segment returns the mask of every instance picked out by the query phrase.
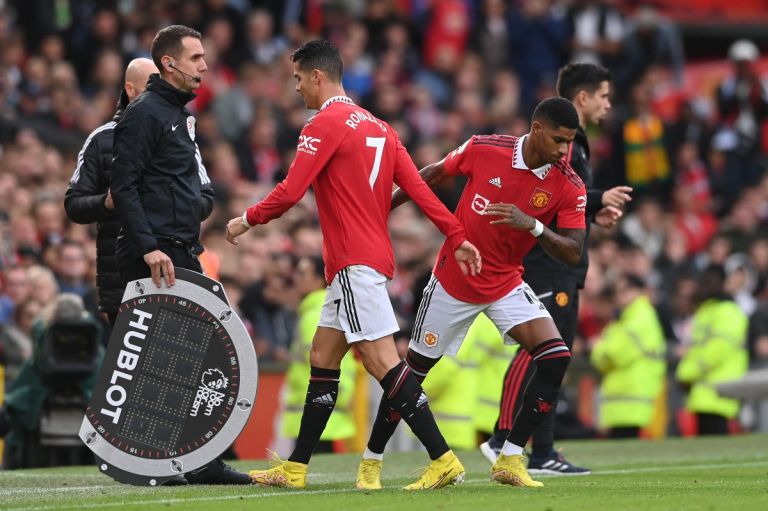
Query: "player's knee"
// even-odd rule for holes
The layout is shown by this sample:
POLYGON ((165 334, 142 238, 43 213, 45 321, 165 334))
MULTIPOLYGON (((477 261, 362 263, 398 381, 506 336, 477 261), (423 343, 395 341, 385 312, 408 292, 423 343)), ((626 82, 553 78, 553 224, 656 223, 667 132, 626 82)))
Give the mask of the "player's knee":
POLYGON ((344 354, 339 355, 331 350, 324 349, 324 348, 317 345, 317 343, 313 343, 310 349, 310 365, 316 367, 328 369, 339 369, 341 360, 344 354))
POLYGON ((406 364, 411 368, 415 375, 424 377, 432 367, 437 364, 441 357, 435 358, 431 358, 423 355, 411 349, 409 349, 406 355, 405 360, 406 364))
POLYGON ((539 371, 543 370, 547 370, 559 373, 564 373, 571 359, 571 354, 570 350, 563 340, 559 338, 555 338, 543 342, 537 345, 534 349, 529 352, 539 371))

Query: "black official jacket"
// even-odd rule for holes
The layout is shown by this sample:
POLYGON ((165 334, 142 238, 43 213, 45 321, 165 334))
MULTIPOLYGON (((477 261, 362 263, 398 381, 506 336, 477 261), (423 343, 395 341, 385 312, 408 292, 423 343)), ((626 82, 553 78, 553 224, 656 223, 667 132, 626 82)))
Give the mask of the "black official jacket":
POLYGON ((111 180, 111 167, 114 129, 128 103, 127 95, 122 91, 113 120, 95 129, 87 138, 78 156, 77 165, 65 195, 65 207, 69 220, 79 224, 97 223, 97 284, 99 300, 99 311, 107 313, 116 313, 121 302, 124 286, 117 268, 115 245, 120 226, 116 211, 106 209, 104 203, 111 180))
POLYGON ((115 128, 112 167, 112 196, 123 228, 117 244, 118 255, 126 248, 137 258, 158 249, 158 240, 169 238, 179 240, 199 252, 200 222, 210 215, 213 205, 213 192, 195 140, 195 119, 185 106, 196 95, 179 90, 161 78, 159 74, 152 74, 149 79, 147 89, 127 107, 122 118, 115 128))
MULTIPOLYGON (((581 260, 577 266, 571 267, 549 256, 540 245, 536 244, 523 260, 524 272, 523 278, 526 282, 535 281, 539 278, 556 279, 567 279, 578 284, 578 287, 583 287, 585 281, 588 265, 588 256, 587 243, 591 223, 595 214, 602 209, 602 200, 603 190, 593 188, 594 180, 592 171, 589 161, 590 149, 585 131, 579 126, 571 148, 570 165, 583 181, 587 189, 586 226, 585 246, 583 247, 581 260)), ((556 218, 548 227, 556 231, 556 218)), ((537 291, 536 286, 531 286, 537 291)))

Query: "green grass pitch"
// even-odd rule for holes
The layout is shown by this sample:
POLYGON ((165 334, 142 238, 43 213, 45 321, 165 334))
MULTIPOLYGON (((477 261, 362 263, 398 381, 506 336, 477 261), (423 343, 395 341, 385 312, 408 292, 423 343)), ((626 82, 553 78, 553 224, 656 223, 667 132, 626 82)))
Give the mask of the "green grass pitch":
MULTIPOLYGON (((548 511, 622 511, 626 510, 727 511, 768 510, 768 435, 745 435, 735 437, 700 439, 675 439, 664 441, 590 441, 561 443, 570 460, 593 468, 593 475, 566 477, 540 477, 546 486, 541 489, 522 489, 491 483, 488 478, 489 465, 479 452, 458 452, 467 470, 465 483, 442 490, 406 493, 400 487, 415 480, 428 457, 422 452, 388 454, 384 460, 383 491, 363 493, 353 489, 359 455, 318 455, 311 462, 308 488, 299 491, 259 487, 227 487, 193 486, 169 488, 147 488, 122 485, 99 473, 95 466, 0 472, 0 509, 51 510, 136 510, 175 509, 187 511, 236 510, 342 511, 349 509, 364 511, 415 509, 419 511, 434 510, 460 510, 487 511, 501 509, 548 511)), ((268 462, 234 462, 239 469, 266 467, 268 462)))

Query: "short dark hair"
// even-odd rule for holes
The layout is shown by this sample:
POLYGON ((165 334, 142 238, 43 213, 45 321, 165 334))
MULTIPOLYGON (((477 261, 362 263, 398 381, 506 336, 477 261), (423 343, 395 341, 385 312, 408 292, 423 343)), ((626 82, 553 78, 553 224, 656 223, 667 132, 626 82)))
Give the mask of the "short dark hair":
POLYGON ((576 109, 570 100, 560 97, 551 97, 543 100, 536 106, 532 116, 532 121, 545 121, 551 126, 556 129, 563 126, 569 129, 579 129, 579 118, 576 109))
POLYGON ((162 57, 167 54, 175 58, 179 58, 183 50, 182 38, 187 37, 192 37, 197 39, 201 39, 201 34, 192 28, 182 25, 171 25, 160 30, 155 36, 151 46, 150 53, 153 61, 159 70, 163 70, 162 61, 162 57))
POLYGON ((623 279, 626 285, 631 289, 644 290, 647 286, 646 280, 642 277, 636 274, 632 273, 622 273, 619 279, 623 279))
POLYGON ((604 81, 611 82, 611 74, 609 70, 599 65, 588 63, 577 63, 573 64, 568 64, 559 70, 557 84, 557 93, 561 97, 571 100, 583 89, 592 95, 599 88, 604 81))
POLYGON ((291 60, 298 65, 302 71, 306 71, 314 69, 318 69, 322 71, 332 80, 336 82, 340 82, 343 74, 343 62, 336 46, 331 42, 327 40, 313 40, 306 43, 293 52, 291 56, 291 60))

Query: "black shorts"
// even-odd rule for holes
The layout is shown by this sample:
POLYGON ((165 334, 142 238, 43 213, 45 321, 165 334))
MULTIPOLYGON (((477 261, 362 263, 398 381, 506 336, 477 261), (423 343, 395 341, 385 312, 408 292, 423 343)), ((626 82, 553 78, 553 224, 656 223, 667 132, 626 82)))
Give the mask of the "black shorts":
POLYGON ((577 332, 578 321, 579 287, 577 282, 565 278, 561 275, 549 276, 531 276, 525 275, 524 279, 534 291, 549 312, 564 341, 570 349, 577 332))

